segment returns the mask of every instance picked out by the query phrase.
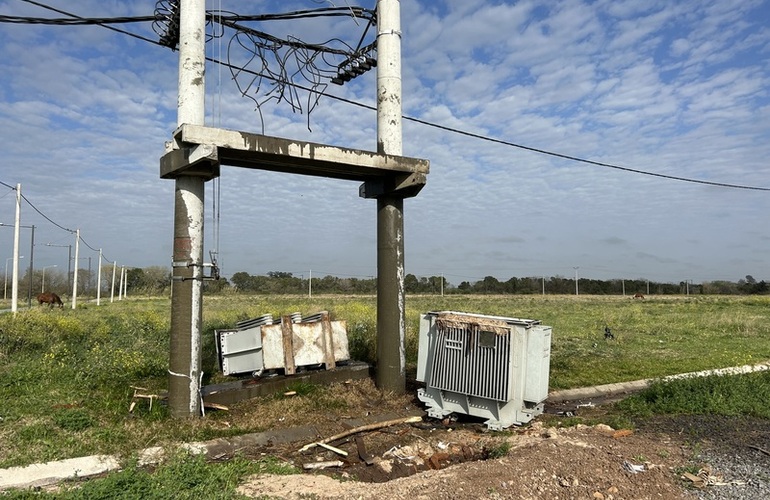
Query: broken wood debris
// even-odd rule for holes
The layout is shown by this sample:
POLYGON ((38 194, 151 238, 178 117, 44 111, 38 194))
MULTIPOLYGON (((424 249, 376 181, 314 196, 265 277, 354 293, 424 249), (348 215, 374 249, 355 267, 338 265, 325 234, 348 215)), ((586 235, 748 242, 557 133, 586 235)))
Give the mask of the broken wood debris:
POLYGON ((329 468, 336 467, 342 467, 345 463, 341 461, 338 460, 334 461, 328 461, 307 463, 303 465, 303 469, 308 470, 313 470, 329 468))
POLYGON ((304 452, 316 446, 332 442, 357 433, 381 429, 384 428, 395 425, 410 423, 414 423, 422 421, 422 417, 417 416, 413 416, 369 424, 357 427, 332 436, 316 442, 310 443, 300 448, 299 452, 304 452))
POLYGON ((167 398, 167 395, 151 394, 146 394, 139 391, 148 391, 148 389, 141 387, 134 386, 130 386, 134 391, 131 402, 129 408, 129 413, 132 413, 138 401, 137 400, 145 399, 149 401, 149 409, 151 412, 154 399, 162 400, 167 398))
POLYGON ((229 411, 229 407, 221 404, 209 402, 204 402, 203 404, 206 409, 212 409, 225 411, 229 411))
POLYGON ((318 443, 318 445, 322 447, 340 455, 344 457, 348 457, 348 452, 345 451, 330 445, 326 443, 318 443))

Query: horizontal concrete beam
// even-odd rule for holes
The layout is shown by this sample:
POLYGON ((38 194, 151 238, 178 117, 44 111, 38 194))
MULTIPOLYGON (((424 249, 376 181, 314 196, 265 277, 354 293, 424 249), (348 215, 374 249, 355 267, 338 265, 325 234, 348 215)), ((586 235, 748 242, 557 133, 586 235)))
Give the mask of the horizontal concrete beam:
MULTIPOLYGON (((184 150, 204 145, 215 149, 218 162, 227 165, 273 171, 350 180, 364 181, 406 174, 422 174, 423 183, 429 171, 429 160, 382 154, 366 151, 231 130, 184 124, 174 132, 175 143, 184 150)), ((176 157, 162 160, 161 177, 173 177, 177 175, 177 171, 186 168, 176 157)), ((187 152, 187 157, 194 156, 187 152)))

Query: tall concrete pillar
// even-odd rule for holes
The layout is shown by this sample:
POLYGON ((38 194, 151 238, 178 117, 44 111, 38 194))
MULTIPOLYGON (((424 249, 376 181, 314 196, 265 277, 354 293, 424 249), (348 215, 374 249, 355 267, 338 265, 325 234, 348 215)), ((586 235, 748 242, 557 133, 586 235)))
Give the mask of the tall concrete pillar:
MULTIPOLYGON (((405 392, 405 317, 403 197, 386 193, 377 198, 377 254, 378 276, 377 321, 377 367, 376 384, 380 389, 400 393, 405 392)), ((400 6, 399 0, 377 0, 378 22, 377 47, 378 58, 377 71, 377 135, 378 153, 397 155, 402 155, 401 54, 400 6)))
MULTIPOLYGON (((201 415, 200 388, 201 358, 202 296, 204 215, 204 179, 196 176, 181 176, 175 179, 174 231, 173 240, 173 289, 171 309, 171 333, 169 371, 169 407, 172 417, 178 418, 201 415)), ((178 124, 204 125, 205 111, 205 0, 180 0, 178 118, 178 124)))

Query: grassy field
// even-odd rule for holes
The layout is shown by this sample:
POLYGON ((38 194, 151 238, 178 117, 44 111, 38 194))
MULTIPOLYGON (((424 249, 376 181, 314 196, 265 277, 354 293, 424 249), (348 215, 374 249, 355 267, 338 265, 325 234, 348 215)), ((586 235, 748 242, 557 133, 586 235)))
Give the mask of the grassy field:
MULTIPOLYGON (((151 411, 143 406, 130 416, 127 411, 134 385, 153 392, 165 390, 170 312, 168 299, 133 299, 100 306, 83 305, 75 311, 38 309, 0 317, 0 467, 99 453, 129 453, 142 448, 174 442, 208 439, 260 429, 216 426, 216 418, 169 423, 166 407, 155 405, 151 411)), ((620 297, 570 296, 420 296, 407 298, 407 363, 412 370, 416 361, 419 314, 427 311, 450 310, 537 319, 553 327, 550 385, 552 389, 579 387, 759 362, 770 359, 770 297, 735 297, 703 296, 652 298, 641 300, 620 297), (605 326, 610 327, 616 339, 607 342, 603 335, 605 326)), ((276 316, 296 311, 310 313, 328 309, 335 319, 347 320, 352 357, 370 362, 375 360, 375 297, 276 297, 206 296, 204 307, 204 384, 225 380, 217 371, 212 331, 233 326, 236 321, 270 313, 276 316)))

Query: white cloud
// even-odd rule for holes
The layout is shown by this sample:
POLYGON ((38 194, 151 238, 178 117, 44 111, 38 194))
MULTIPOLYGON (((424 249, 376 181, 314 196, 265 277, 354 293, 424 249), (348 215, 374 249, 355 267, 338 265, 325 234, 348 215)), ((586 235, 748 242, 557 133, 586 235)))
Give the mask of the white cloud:
MULTIPOLYGON (((767 12, 766 1, 728 2, 701 0, 686 3, 622 1, 496 2, 425 2, 402 2, 404 114, 430 122, 533 147, 664 174, 739 184, 770 186, 770 102, 768 95, 770 33, 757 13, 767 12)), ((769 208, 766 193, 699 186, 550 157, 405 121, 403 153, 432 161, 428 184, 417 197, 405 201, 407 271, 417 274, 446 273, 452 283, 494 275, 504 280, 514 275, 572 275, 574 266, 595 277, 642 276, 663 280, 737 278, 749 273, 760 279, 770 278, 770 241, 757 232, 769 208)), ((0 26, 0 72, 0 123, 4 165, 0 181, 23 184, 25 194, 56 221, 69 228, 81 227, 88 243, 104 248, 106 256, 133 265, 169 265, 174 181, 158 179, 158 161, 176 123, 176 53, 99 27, 0 26)), ((341 274, 372 276, 376 264, 375 201, 357 198, 358 184, 222 167, 220 255, 227 272, 313 269, 341 274)), ((272 101, 256 112, 254 102, 239 95, 229 73, 209 66, 207 123, 235 129, 266 134, 372 150, 376 148, 375 112, 324 97, 309 116, 306 100, 301 114, 272 101)), ((57 7, 94 16, 147 15, 155 1, 118 2, 48 0, 57 7)), ((338 33, 360 29, 344 19, 259 25, 321 42, 338 33)), ((327 92, 370 105, 375 102, 374 72, 327 92)), ((24 219, 39 226, 39 241, 71 238, 26 207, 24 219)), ((12 15, 55 15, 22 2, 0 2, 0 13, 12 15)), ((311 2, 293 1, 258 6, 271 12, 314 7, 311 2)), ((207 191, 207 251, 213 244, 210 187, 207 191)), ((61 250, 41 248, 40 261, 60 259, 61 250)), ((3 222, 12 214, 10 197, 0 197, 3 222)), ((154 38, 148 25, 124 27, 154 38)), ((0 250, 10 248, 9 234, 0 230, 0 250)), ((237 5, 241 14, 257 8, 237 5)))

